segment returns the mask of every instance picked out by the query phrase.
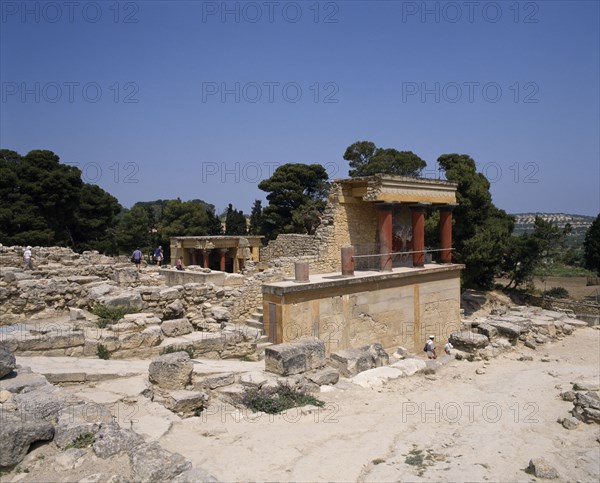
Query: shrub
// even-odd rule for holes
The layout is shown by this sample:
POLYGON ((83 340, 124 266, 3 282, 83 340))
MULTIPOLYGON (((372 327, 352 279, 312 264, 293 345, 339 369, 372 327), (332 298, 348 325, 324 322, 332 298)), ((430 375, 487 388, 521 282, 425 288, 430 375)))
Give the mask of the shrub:
POLYGON ((568 290, 562 287, 554 287, 544 292, 544 296, 546 296, 554 298, 568 298, 569 294, 568 290))
POLYGON ((276 414, 291 408, 309 405, 323 407, 325 403, 310 395, 284 384, 280 384, 276 387, 270 387, 258 389, 256 388, 250 388, 246 389, 239 402, 250 409, 254 412, 264 412, 270 414, 276 414))
POLYGON ((85 448, 91 446, 95 442, 95 438, 94 433, 86 432, 79 435, 68 445, 67 445, 66 449, 73 448, 85 448))
POLYGON ((92 313, 99 317, 97 324, 99 328, 104 328, 109 325, 115 324, 118 320, 122 319, 125 314, 131 313, 135 313, 139 310, 130 307, 120 306, 112 307, 101 304, 97 304, 92 308, 92 313))
POLYGON ((103 344, 99 343, 97 347, 97 354, 98 358, 105 360, 108 360, 110 357, 110 353, 107 348, 103 344))

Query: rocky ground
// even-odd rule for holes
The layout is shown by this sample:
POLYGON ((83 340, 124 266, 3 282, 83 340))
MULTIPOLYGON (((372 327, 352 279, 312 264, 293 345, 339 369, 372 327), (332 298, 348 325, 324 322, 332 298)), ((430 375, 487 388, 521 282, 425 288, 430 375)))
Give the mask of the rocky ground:
MULTIPOLYGON (((110 365, 128 363, 128 372, 121 366, 111 370, 123 377, 69 385, 65 388, 94 413, 98 404, 108 404, 122 431, 131 430, 143 438, 127 450, 103 459, 94 447, 65 449, 54 443, 35 445, 22 462, 2 476, 2 481, 152 481, 139 476, 139 461, 161 461, 161 469, 193 464, 186 476, 174 481, 210 481, 211 476, 220 481, 534 481, 543 474, 565 481, 596 481, 600 475, 600 427, 594 422, 575 421, 572 425, 563 423, 577 407, 568 393, 596 399, 600 383, 600 331, 582 326, 569 336, 561 336, 534 349, 519 344, 490 360, 478 357, 471 361, 447 357, 407 378, 405 374, 382 377, 382 366, 322 387, 318 396, 326 405, 291 410, 274 416, 233 407, 226 398, 215 397, 199 416, 183 418, 144 396, 148 383, 147 369, 149 361, 108 361, 86 360, 89 365, 80 367, 81 372, 95 372, 94 363, 105 363, 104 374, 111 373, 110 365), (538 477, 527 470, 531 460, 537 463, 538 477), (157 441, 162 449, 148 446, 157 441)), ((194 360, 194 372, 203 377, 222 373, 249 374, 260 372, 261 362, 194 360)), ((29 364, 38 372, 58 374, 72 372, 67 358, 17 358, 17 363, 29 364)), ((147 475, 154 475, 161 482, 159 470, 149 467, 147 475)), ((417 355, 423 366, 427 363, 417 355)))

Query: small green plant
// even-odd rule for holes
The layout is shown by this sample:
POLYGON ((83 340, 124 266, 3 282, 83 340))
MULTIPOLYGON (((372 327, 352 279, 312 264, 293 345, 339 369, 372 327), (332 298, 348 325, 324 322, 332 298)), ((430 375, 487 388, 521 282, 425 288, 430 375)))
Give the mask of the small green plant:
POLYGON ((423 451, 415 448, 413 448, 406 457, 405 459, 405 463, 414 466, 422 466, 424 462, 424 458, 423 451))
POLYGON ((264 412, 270 414, 276 414, 291 408, 309 405, 323 407, 325 403, 309 394, 303 392, 284 384, 279 383, 277 387, 258 388, 248 388, 241 397, 239 402, 250 409, 254 412, 264 412))
POLYGON ((129 307, 121 306, 110 307, 103 304, 97 304, 92 308, 92 313, 99 317, 97 324, 99 328, 104 328, 115 323, 119 320, 123 318, 123 316, 129 313, 133 313, 137 312, 137 309, 129 307))
POLYGON ((203 409, 201 408, 197 408, 196 410, 195 408, 194 415, 196 417, 200 417, 202 414, 203 409))
POLYGON ((475 358, 475 355, 473 354, 469 354, 466 358, 466 360, 470 362, 474 362, 475 358))
POLYGON ((386 460, 382 458, 378 458, 374 460, 373 459, 372 464, 376 465, 384 463, 386 460))
POLYGON ((160 355, 179 352, 186 352, 189 356, 190 358, 194 358, 194 349, 191 347, 184 347, 168 346, 161 350, 160 355))
POLYGON ((455 356, 455 359, 458 360, 463 360, 463 358, 462 354, 457 353, 455 356))
POLYGON ((99 343, 97 347, 97 354, 98 358, 105 360, 108 360, 110 357, 110 353, 106 346, 100 343, 99 343))
POLYGON ((76 448, 80 449, 90 447, 95 441, 95 435, 89 432, 85 432, 77 436, 70 444, 66 446, 66 449, 72 448, 76 448))
POLYGON ((555 298, 568 298, 569 294, 568 290, 562 287, 554 287, 542 293, 545 296, 555 298))

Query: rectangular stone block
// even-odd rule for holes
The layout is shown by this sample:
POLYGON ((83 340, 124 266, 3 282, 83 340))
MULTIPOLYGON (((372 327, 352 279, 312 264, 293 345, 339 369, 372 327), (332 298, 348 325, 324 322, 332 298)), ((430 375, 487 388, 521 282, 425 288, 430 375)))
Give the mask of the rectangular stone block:
POLYGON ((303 337, 296 341, 279 344, 265 348, 265 370, 284 376, 302 373, 325 366, 326 362, 325 355, 325 344, 318 339, 311 337, 303 337))

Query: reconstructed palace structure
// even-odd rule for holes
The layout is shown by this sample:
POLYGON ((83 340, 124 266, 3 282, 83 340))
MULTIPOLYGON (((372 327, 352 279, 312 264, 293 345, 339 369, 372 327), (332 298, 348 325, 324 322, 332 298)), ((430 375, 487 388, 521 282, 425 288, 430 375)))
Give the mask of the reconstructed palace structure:
POLYGON ((402 346, 419 351, 427 336, 433 334, 441 342, 460 327, 460 272, 464 265, 452 263, 452 211, 456 203, 456 183, 436 180, 383 175, 336 181, 332 183, 328 205, 314 239, 318 248, 308 264, 309 275, 301 262, 297 264, 296 279, 263 285, 263 308, 264 326, 270 341, 277 343, 290 341, 304 335, 315 336, 324 341, 328 352, 380 342, 387 348, 402 346), (424 223, 426 211, 439 210, 439 247, 426 248, 424 223))

